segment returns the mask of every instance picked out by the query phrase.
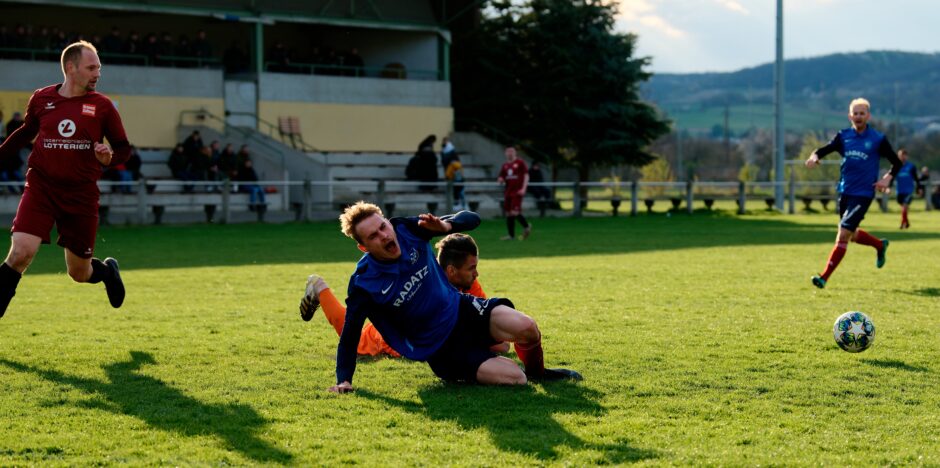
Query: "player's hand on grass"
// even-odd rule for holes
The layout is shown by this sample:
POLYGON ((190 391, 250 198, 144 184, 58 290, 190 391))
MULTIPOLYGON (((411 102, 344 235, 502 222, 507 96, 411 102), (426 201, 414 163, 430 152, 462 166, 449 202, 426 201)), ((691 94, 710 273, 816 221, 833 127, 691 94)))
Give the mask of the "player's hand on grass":
POLYGON ((96 143, 94 149, 96 158, 101 164, 106 166, 110 165, 112 158, 113 153, 111 149, 108 144, 102 143, 96 143))
POLYGON ((445 233, 450 232, 452 226, 449 221, 444 221, 430 213, 418 215, 419 220, 418 225, 423 228, 433 232, 445 233))
POLYGON ((350 382, 345 381, 341 383, 333 386, 327 390, 334 393, 350 393, 355 391, 350 382))

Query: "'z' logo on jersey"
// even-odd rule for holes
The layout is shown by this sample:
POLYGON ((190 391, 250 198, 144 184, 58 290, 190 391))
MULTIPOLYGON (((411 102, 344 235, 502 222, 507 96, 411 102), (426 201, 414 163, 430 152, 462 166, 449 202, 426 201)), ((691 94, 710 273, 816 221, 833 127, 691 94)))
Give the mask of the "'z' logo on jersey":
POLYGON ((87 104, 83 104, 82 107, 82 114, 88 116, 94 117, 95 115, 96 107, 95 105, 87 104))
POLYGON ((74 135, 76 131, 76 125, 72 120, 68 119, 63 119, 58 125, 58 131, 62 137, 68 138, 74 135))

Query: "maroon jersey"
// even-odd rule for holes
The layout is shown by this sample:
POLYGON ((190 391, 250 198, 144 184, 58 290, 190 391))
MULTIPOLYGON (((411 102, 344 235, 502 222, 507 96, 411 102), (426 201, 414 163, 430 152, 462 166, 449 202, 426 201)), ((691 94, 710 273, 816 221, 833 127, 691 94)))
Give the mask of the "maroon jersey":
POLYGON ((97 181, 102 173, 102 166, 95 156, 94 145, 106 137, 113 150, 111 166, 122 164, 130 157, 130 148, 119 114, 109 98, 96 92, 70 98, 63 97, 57 92, 61 85, 48 86, 34 92, 29 101, 23 125, 9 136, 0 148, 0 161, 10 156, 36 138, 28 163, 27 183, 39 177, 46 188, 83 189, 93 187, 97 197, 97 181))
POLYGON ((506 194, 516 195, 523 187, 525 178, 528 173, 528 168, 526 164, 520 157, 513 161, 504 163, 501 168, 499 175, 505 182, 505 188, 506 194))

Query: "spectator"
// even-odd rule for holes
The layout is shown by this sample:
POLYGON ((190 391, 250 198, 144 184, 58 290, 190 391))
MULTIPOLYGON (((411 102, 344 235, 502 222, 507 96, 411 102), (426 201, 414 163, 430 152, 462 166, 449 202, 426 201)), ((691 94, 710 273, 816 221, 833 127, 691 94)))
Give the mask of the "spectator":
POLYGON ((157 43, 158 54, 157 55, 155 64, 159 66, 172 67, 174 64, 173 60, 169 58, 174 52, 175 48, 172 39, 172 35, 168 32, 163 32, 160 39, 157 43))
POLYGON ((528 172, 529 174, 529 184, 527 187, 527 193, 539 200, 547 200, 551 199, 551 192, 547 187, 541 186, 533 186, 533 184, 540 184, 545 182, 545 179, 538 161, 534 161, 530 167, 528 172))
POLYGON ((457 156, 456 150, 453 143, 446 137, 442 139, 441 164, 445 171, 449 165, 452 159, 456 158, 457 156))
POLYGON ((103 178, 116 183, 111 186, 111 193, 123 193, 127 194, 132 192, 132 187, 131 183, 133 179, 130 171, 129 171, 125 162, 108 168, 104 171, 103 178))
POLYGON ((127 39, 124 44, 123 52, 127 54, 137 55, 142 54, 142 44, 140 36, 138 32, 132 30, 129 34, 127 39))
POLYGON ((940 209, 940 185, 936 185, 934 190, 931 195, 931 202, 932 204, 934 209, 940 209))
MULTIPOLYGON (((124 53, 126 49, 126 45, 125 42, 121 36, 119 28, 115 26, 112 26, 111 33, 103 39, 101 45, 103 50, 102 51, 110 54, 117 53, 124 53)), ((124 62, 118 61, 119 64, 124 62)))
POLYGON ((453 210, 456 211, 467 209, 467 204, 464 192, 464 177, 461 162, 458 155, 454 154, 452 157, 445 171, 445 178, 449 181, 453 181, 453 197, 454 203, 453 210))
MULTIPOLYGON (((207 149, 209 158, 206 176, 206 181, 217 182, 222 180, 219 167, 221 156, 220 144, 217 140, 213 140, 207 149)), ((216 184, 207 186, 207 190, 215 192, 219 191, 219 186, 216 184)))
POLYGON ((250 151, 248 145, 242 145, 236 155, 236 173, 243 166, 245 161, 250 159, 250 151))
MULTIPOLYGON (((24 179, 22 175, 23 155, 25 150, 20 150, 12 153, 12 155, 4 160, 0 160, 0 181, 5 182, 15 182, 22 183, 24 179)), ((9 185, 5 188, 9 193, 16 194, 21 193, 22 185, 9 185)), ((16 112, 15 116, 19 114, 16 112)))
POLYGON ((18 128, 23 125, 24 121, 20 112, 14 112, 12 116, 10 121, 6 124, 6 135, 10 135, 18 128))
POLYGON ((163 54, 160 43, 158 41, 156 34, 150 32, 147 36, 141 48, 141 53, 147 57, 148 65, 156 65, 158 56, 163 54))
POLYGON ((205 60, 213 58, 211 45, 207 39, 207 33, 203 30, 199 30, 195 39, 192 44, 192 55, 198 59, 200 59, 198 66, 203 67, 207 66, 205 60))
POLYGON ((186 169, 189 173, 189 180, 205 180, 206 176, 206 170, 209 166, 208 162, 204 162, 206 159, 202 152, 203 145, 202 140, 202 135, 199 134, 199 130, 194 130, 183 142, 183 150, 186 155, 186 169))
POLYGON ((250 201, 249 208, 252 212, 265 204, 265 195, 263 189, 256 183, 259 179, 254 169, 252 160, 249 158, 244 160, 237 173, 236 179, 239 183, 239 192, 245 193, 249 193, 250 201))
MULTIPOLYGON (((412 158, 410 159, 406 168, 406 179, 424 182, 438 182, 437 158, 433 148, 436 141, 436 136, 430 135, 419 144, 418 150, 412 158)), ((419 190, 429 192, 434 190, 436 186, 423 184, 418 186, 419 190)))
POLYGON ((231 143, 228 143, 221 152, 219 159, 218 167, 221 180, 234 180, 237 174, 238 162, 237 156, 231 143))
POLYGON ((178 42, 173 49, 173 55, 177 58, 174 62, 175 66, 181 68, 189 68, 193 66, 194 62, 186 59, 192 56, 192 48, 187 35, 183 34, 179 36, 178 42))
MULTIPOLYGON (((189 158, 188 158, 183 144, 177 144, 171 153, 168 160, 168 164, 174 179, 185 181, 191 181, 192 177, 189 171, 189 158)), ((193 186, 190 184, 183 184, 183 193, 189 193, 193 191, 193 186)))
POLYGON ((352 48, 344 59, 344 63, 346 70, 350 72, 351 76, 357 76, 355 77, 365 76, 364 69, 364 61, 360 55, 357 48, 352 48))
POLYGON ((270 63, 268 71, 286 73, 291 71, 290 63, 291 63, 289 51, 284 43, 278 40, 268 54, 268 59, 270 63))
POLYGON ((125 163, 127 169, 130 173, 133 181, 137 181, 141 179, 142 175, 141 170, 142 164, 142 160, 140 154, 135 146, 131 145, 131 152, 129 158, 125 163))

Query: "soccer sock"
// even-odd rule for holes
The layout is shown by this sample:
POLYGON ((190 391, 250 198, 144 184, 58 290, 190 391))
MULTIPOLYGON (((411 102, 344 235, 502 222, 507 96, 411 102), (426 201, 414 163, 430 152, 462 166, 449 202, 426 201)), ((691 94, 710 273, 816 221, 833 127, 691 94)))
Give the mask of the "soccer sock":
POLYGON ((113 274, 110 267, 97 258, 91 259, 92 273, 87 282, 93 284, 98 283, 106 279, 110 278, 113 274))
POLYGON ((845 255, 847 248, 847 243, 837 243, 834 247, 830 254, 825 271, 821 275, 822 278, 827 281, 845 255))
POLYGON ((507 216, 506 219, 508 233, 509 237, 514 238, 515 236, 515 216, 507 216))
POLYGON ((902 224, 906 224, 909 222, 908 219, 908 206, 903 204, 902 209, 902 224))
POLYGON ((520 215, 517 216, 517 218, 522 226, 524 228, 528 228, 529 226, 524 216, 520 214, 520 215))
POLYGON ((0 317, 3 316, 10 302, 15 294, 16 287, 22 276, 23 275, 4 262, 0 267, 0 317))
POLYGON ((514 343, 514 347, 517 355, 524 365, 525 373, 529 378, 542 376, 544 373, 544 365, 543 350, 541 342, 541 336, 537 340, 531 343, 514 343))
POLYGON ((863 229, 857 229, 855 236, 855 242, 859 244, 871 246, 879 250, 883 249, 883 242, 879 239, 862 230, 863 229))
POLYGON ((320 292, 319 298, 323 311, 324 315, 328 321, 334 328, 338 335, 341 335, 345 321, 346 310, 333 293, 331 289, 327 288, 320 292))

